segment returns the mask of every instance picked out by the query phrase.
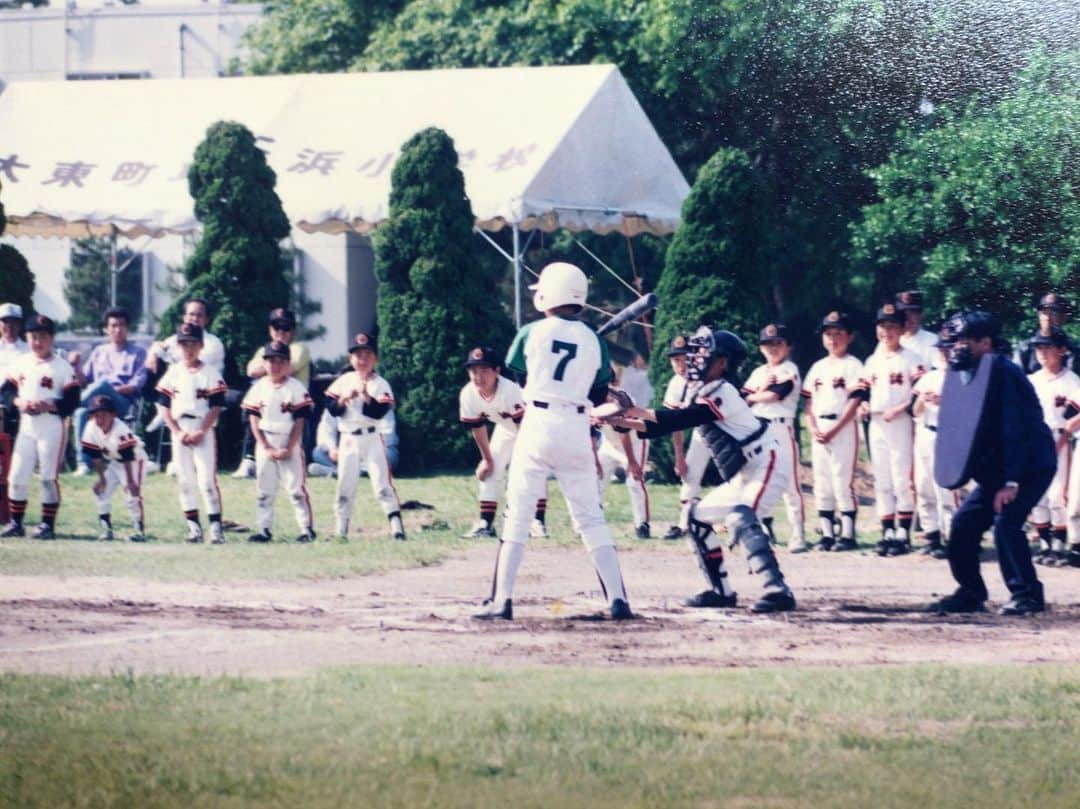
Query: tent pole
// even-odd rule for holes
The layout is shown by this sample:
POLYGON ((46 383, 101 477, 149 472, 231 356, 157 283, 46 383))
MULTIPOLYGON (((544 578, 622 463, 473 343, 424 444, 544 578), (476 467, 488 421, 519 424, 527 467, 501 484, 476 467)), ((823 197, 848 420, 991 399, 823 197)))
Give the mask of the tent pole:
POLYGON ((110 307, 115 308, 117 305, 117 282, 119 271, 117 267, 117 231, 114 225, 110 233, 109 271, 110 273, 110 307))
POLYGON ((513 223, 513 253, 514 275, 514 312, 515 328, 520 329, 522 324, 521 311, 521 295, 520 291, 521 277, 522 257, 520 247, 520 231, 517 223, 513 223))

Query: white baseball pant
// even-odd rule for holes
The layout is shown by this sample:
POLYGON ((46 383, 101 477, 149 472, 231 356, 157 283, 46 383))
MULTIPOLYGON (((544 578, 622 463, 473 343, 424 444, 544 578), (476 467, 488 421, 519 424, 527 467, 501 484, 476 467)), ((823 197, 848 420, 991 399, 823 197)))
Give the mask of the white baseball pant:
POLYGON ((910 514, 914 512, 913 461, 913 419, 905 412, 887 423, 880 414, 872 414, 869 429, 869 445, 874 482, 876 509, 879 519, 888 519, 899 514, 910 514))
MULTIPOLYGON (((1057 456, 1057 469, 1049 487, 1031 513, 1031 518, 1034 523, 1041 525, 1049 524, 1055 529, 1068 526, 1072 521, 1067 513, 1066 496, 1069 490, 1070 472, 1072 449, 1070 442, 1059 450, 1057 456)), ((1060 433, 1054 430, 1055 441, 1060 433)))
MULTIPOLYGON (((173 458, 176 464, 180 504, 183 511, 187 512, 197 510, 199 495, 201 494, 204 506, 208 514, 220 514, 222 510, 221 500, 217 477, 216 450, 216 436, 212 429, 206 432, 201 443, 197 445, 185 445, 181 443, 179 435, 173 434, 172 439, 173 458)), ((187 417, 181 416, 178 420, 179 427, 196 429, 202 421, 202 417, 187 417)))
POLYGON ((352 513, 361 465, 365 468, 371 483, 374 495, 386 516, 400 510, 400 503, 393 483, 382 435, 370 428, 364 428, 360 434, 341 433, 338 450, 337 483, 335 510, 339 533, 344 533, 339 529, 347 527, 352 513))
MULTIPOLYGON (((859 448, 859 430, 856 421, 848 422, 826 445, 814 440, 811 450, 814 494, 816 508, 820 511, 852 512, 856 510, 856 500, 853 486, 855 469, 859 448)), ((819 428, 831 429, 830 421, 819 421, 819 428)))
POLYGON ((36 465, 39 469, 42 503, 49 504, 60 503, 60 491, 58 476, 66 444, 66 420, 54 414, 44 414, 28 417, 24 413, 14 445, 8 479, 9 490, 8 495, 10 500, 23 501, 28 500, 29 486, 36 465))
MULTIPOLYGON (((306 466, 303 450, 299 443, 285 460, 274 460, 261 445, 257 445, 255 454, 256 476, 256 521, 260 532, 270 532, 273 524, 275 499, 280 485, 284 486, 292 505, 297 525, 301 532, 307 532, 313 525, 313 517, 306 482, 306 466)), ((289 435, 284 433, 270 433, 262 431, 266 441, 275 449, 288 446, 289 435)))
MULTIPOLYGON (((788 486, 783 495, 788 521, 791 526, 795 539, 805 541, 805 506, 801 488, 799 447, 796 440, 791 418, 770 420, 769 431, 777 443, 778 464, 787 470, 788 486)), ((763 511, 759 516, 768 517, 772 513, 763 511)))
POLYGON ((735 477, 714 489, 698 502, 694 510, 694 519, 713 525, 715 530, 719 530, 728 514, 737 506, 747 505, 759 516, 770 514, 788 488, 790 480, 789 469, 781 463, 777 443, 767 436, 761 443, 761 451, 749 460, 735 477))
POLYGON ((935 444, 937 433, 924 425, 920 424, 916 426, 914 466, 916 493, 920 523, 925 532, 939 531, 943 538, 947 538, 953 516, 959 503, 958 493, 939 487, 934 479, 935 444))
POLYGON ((106 461, 103 472, 105 487, 101 494, 96 495, 98 516, 111 513, 111 498, 118 487, 122 491, 124 502, 134 526, 144 526, 144 513, 142 491, 145 478, 145 460, 137 459, 131 462, 132 477, 139 488, 140 494, 134 497, 127 489, 128 480, 123 461, 106 461))
MULTIPOLYGON (((602 472, 599 481, 599 496, 602 504, 608 482, 616 469, 627 470, 627 459, 621 444, 614 445, 605 440, 601 444, 597 452, 597 457, 600 463, 602 472)), ((650 521, 648 494, 644 480, 640 481, 634 480, 627 472, 625 480, 631 506, 634 524, 639 525, 650 521)), ((640 467, 644 470, 648 452, 648 441, 639 438, 633 433, 630 440, 633 452, 640 467)))

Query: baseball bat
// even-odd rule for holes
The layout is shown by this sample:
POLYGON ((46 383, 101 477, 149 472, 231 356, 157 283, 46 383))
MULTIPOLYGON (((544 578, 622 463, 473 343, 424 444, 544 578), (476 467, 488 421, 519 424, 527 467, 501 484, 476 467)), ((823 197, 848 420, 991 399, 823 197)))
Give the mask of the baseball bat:
POLYGON ((627 322, 631 321, 655 309, 659 303, 657 297, 653 292, 642 296, 613 316, 597 330, 597 334, 603 335, 615 330, 627 322))

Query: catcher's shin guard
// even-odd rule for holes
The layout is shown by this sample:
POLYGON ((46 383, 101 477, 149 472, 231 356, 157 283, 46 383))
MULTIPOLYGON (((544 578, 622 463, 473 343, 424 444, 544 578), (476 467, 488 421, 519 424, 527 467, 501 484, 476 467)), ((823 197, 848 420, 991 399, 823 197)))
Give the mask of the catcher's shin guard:
POLYGON ((750 571, 763 577, 763 586, 766 591, 784 592, 788 590, 775 555, 771 547, 769 539, 755 513, 749 506, 741 505, 735 507, 725 520, 725 524, 728 528, 734 540, 742 545, 747 555, 750 571))
POLYGON ((729 581, 723 560, 723 543, 710 524, 696 520, 694 516, 694 507, 691 506, 688 527, 690 543, 696 554, 699 565, 709 584, 716 592, 723 596, 730 596, 735 593, 729 581))

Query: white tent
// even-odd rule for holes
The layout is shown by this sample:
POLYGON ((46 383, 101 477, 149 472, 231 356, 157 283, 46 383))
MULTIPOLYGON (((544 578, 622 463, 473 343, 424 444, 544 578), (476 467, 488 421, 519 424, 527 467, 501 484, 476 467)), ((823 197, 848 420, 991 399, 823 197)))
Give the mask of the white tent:
POLYGON ((453 137, 479 229, 557 229, 667 234, 676 228, 688 185, 617 69, 607 64, 575 67, 515 68, 173 80, 13 83, 0 94, 0 176, 10 235, 73 236, 110 233, 131 236, 189 232, 198 226, 187 189, 186 166, 209 125, 221 119, 241 121, 259 137, 279 180, 277 188, 292 224, 308 232, 369 231, 387 217, 391 169, 401 144, 420 129, 438 125, 453 137))

